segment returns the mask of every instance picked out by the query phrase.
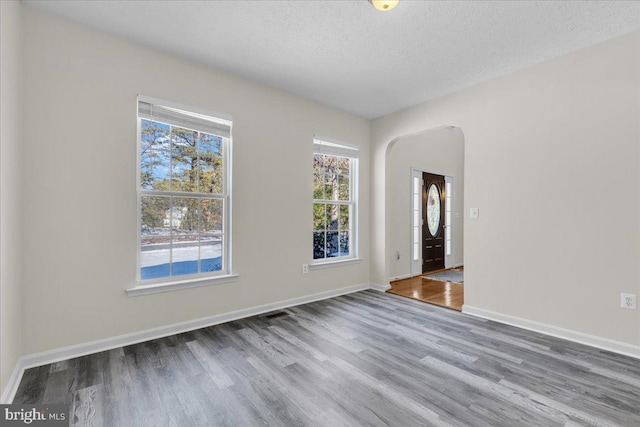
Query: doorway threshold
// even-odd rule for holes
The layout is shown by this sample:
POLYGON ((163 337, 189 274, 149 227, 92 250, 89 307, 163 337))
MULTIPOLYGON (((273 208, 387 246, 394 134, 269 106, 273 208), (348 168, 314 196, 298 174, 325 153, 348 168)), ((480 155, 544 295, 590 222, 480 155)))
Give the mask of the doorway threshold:
MULTIPOLYGON (((391 288, 386 292, 431 304, 461 312, 464 301, 464 284, 460 283, 440 281, 426 278, 421 274, 410 278, 395 281, 391 282, 391 288)), ((447 271, 447 269, 428 272, 428 274, 436 272, 447 271)), ((456 269, 461 269, 464 267, 456 267, 456 269)))

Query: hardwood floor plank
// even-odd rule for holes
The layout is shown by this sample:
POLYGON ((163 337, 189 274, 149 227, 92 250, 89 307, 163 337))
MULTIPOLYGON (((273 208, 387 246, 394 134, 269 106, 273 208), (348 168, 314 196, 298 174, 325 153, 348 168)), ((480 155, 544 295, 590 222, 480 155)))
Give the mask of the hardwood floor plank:
POLYGON ((462 283, 448 282, 424 278, 422 274, 417 276, 391 282, 391 288, 387 292, 409 298, 452 309, 457 311, 461 311, 464 300, 464 286, 462 283))
POLYGON ((640 425, 640 360, 478 318, 392 294, 364 291, 287 309, 280 316, 262 315, 26 370, 13 403, 68 403, 72 416, 71 425, 140 426, 278 426, 439 425, 487 427, 604 425, 629 427, 640 425))
POLYGON ((53 404, 70 404, 70 394, 71 385, 69 372, 65 370, 59 370, 61 371, 50 372, 42 399, 42 403, 53 404))
POLYGON ((102 385, 94 385, 89 387, 83 388, 75 391, 72 406, 70 418, 70 427, 78 426, 87 427, 100 427, 104 425, 104 420, 102 414, 103 409, 102 400, 102 385))
MULTIPOLYGON (((25 370, 14 400, 15 403, 28 404, 33 404, 42 403, 44 395, 49 379, 50 366, 46 365, 44 366, 38 367, 25 370)), ((56 399, 52 396, 48 396, 48 399, 56 399)))
POLYGON ((226 374, 224 367, 217 362, 216 358, 211 355, 196 341, 192 341, 186 344, 189 349, 195 356, 205 369, 206 371, 219 388, 223 390, 234 385, 234 381, 226 374))

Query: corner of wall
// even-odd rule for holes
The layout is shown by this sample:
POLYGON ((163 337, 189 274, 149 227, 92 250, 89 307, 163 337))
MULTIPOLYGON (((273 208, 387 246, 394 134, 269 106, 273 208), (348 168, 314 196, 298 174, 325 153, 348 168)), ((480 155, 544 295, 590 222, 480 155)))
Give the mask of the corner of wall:
POLYGON ((22 339, 23 335, 22 260, 22 199, 20 185, 22 181, 21 153, 22 149, 23 69, 23 6, 18 0, 0 1, 0 37, 1 41, 0 46, 0 135, 0 390, 4 404, 14 390, 20 377, 20 359, 23 347, 22 339))

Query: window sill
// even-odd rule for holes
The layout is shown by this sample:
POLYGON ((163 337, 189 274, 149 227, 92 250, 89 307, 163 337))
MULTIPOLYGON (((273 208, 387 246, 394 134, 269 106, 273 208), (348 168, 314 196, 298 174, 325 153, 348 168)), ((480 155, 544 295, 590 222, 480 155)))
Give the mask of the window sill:
POLYGON ((126 290, 127 295, 131 297, 187 289, 225 283, 234 281, 239 277, 238 274, 229 274, 220 276, 192 279, 186 280, 152 284, 148 285, 137 285, 134 287, 126 290))
POLYGON ((318 262, 317 263, 309 264, 309 269, 312 270, 336 267, 353 264, 359 263, 363 260, 360 258, 350 258, 348 259, 332 261, 318 262))

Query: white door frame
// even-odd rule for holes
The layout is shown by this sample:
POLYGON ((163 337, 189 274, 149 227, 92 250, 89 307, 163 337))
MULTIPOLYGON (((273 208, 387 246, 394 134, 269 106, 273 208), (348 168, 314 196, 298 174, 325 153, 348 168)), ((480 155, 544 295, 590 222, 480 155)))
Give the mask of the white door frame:
MULTIPOLYGON (((422 188, 424 184, 422 176, 423 172, 444 176, 445 178, 445 183, 451 183, 451 203, 452 219, 455 205, 454 177, 440 172, 428 171, 419 168, 411 167, 411 177, 409 185, 410 197, 411 203, 409 217, 409 227, 410 245, 409 249, 411 268, 410 266, 411 276, 422 275, 422 230, 423 226, 422 215, 422 188), (418 206, 416 207, 416 200, 414 190, 414 180, 417 177, 419 181, 418 206), (417 233, 419 243, 416 249, 415 240, 415 233, 417 233), (414 224, 415 212, 417 212, 418 225, 414 224)), ((446 255, 446 246, 445 249, 445 268, 452 268, 455 260, 454 250, 452 250, 450 255, 446 255)), ((453 220, 448 226, 451 228, 451 242, 454 241, 455 228, 453 226, 453 220)), ((446 204, 447 198, 445 198, 445 225, 446 223, 446 214, 447 208, 446 204)), ((445 234, 447 226, 445 226, 445 234)), ((446 233, 445 235, 445 243, 446 241, 446 233)))

